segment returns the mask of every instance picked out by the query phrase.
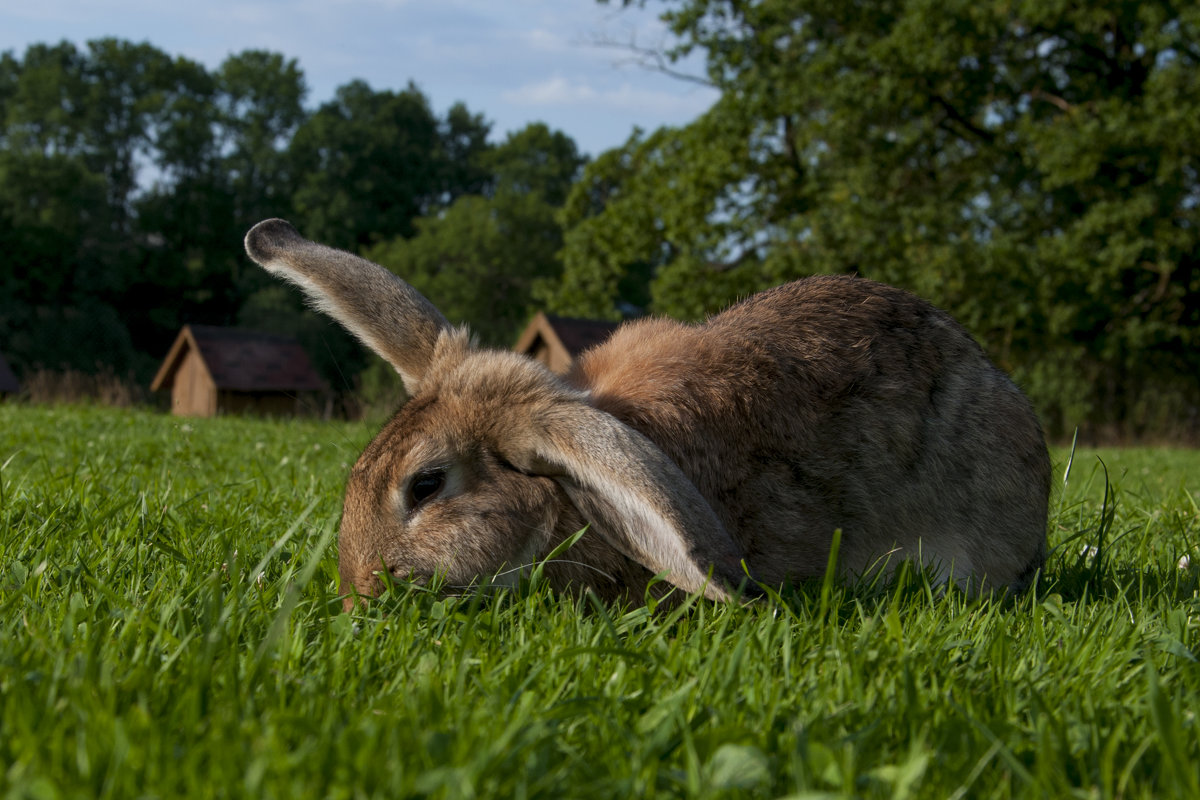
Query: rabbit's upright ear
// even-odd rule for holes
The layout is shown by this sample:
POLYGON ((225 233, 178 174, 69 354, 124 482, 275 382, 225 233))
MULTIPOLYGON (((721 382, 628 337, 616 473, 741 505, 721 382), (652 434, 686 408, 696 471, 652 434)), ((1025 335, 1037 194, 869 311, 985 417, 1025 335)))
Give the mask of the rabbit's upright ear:
POLYGON ((743 553, 699 491, 678 466, 647 438, 610 415, 582 402, 556 407, 552 413, 538 420, 519 456, 522 469, 556 478, 585 518, 596 522, 600 532, 616 550, 657 574, 662 572, 669 582, 691 593, 702 589, 709 599, 725 600, 740 584, 747 593, 758 592, 742 568, 743 553))
POLYGON ((451 327, 443 316, 424 296, 387 269, 352 254, 308 241, 283 219, 269 219, 254 226, 245 237, 245 248, 251 258, 267 270, 299 286, 315 307, 334 318, 396 369, 410 394, 415 393, 432 358, 439 335, 451 327))

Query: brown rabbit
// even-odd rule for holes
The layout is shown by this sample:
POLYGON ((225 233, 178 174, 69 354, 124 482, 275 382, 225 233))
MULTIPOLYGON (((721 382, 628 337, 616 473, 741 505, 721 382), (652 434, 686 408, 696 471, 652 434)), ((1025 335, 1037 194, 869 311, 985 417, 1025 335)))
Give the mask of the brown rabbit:
POLYGON ((698 326, 653 318, 624 325, 607 342, 584 354, 565 380, 517 353, 477 348, 413 288, 381 266, 304 239, 283 220, 266 220, 247 233, 246 252, 264 268, 300 286, 317 307, 334 317, 397 370, 411 398, 359 457, 347 485, 339 542, 342 591, 372 597, 384 587, 380 576, 421 580, 440 572, 451 585, 494 579, 541 560, 568 536, 591 525, 565 558, 548 563, 544 572, 554 587, 588 587, 604 597, 640 600, 654 576, 714 599, 727 598, 748 577, 771 586, 824 574, 835 529, 842 531, 838 570, 849 578, 911 557, 971 591, 1025 587, 1044 563, 1050 463, 1039 425, 1026 398, 952 318, 912 294, 863 279, 828 275, 799 280, 753 296, 698 326))

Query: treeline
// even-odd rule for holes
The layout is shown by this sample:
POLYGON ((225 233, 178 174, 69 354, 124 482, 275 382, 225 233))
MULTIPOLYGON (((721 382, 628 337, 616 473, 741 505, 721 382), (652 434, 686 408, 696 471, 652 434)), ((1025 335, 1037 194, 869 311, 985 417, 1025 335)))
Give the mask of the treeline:
POLYGON ((273 215, 287 217, 312 238, 353 251, 369 250, 434 296, 455 321, 471 321, 484 340, 506 344, 531 312, 531 284, 556 273, 562 237, 553 217, 584 162, 571 138, 536 123, 493 145, 486 118, 458 103, 439 115, 418 87, 378 92, 362 82, 350 82, 314 111, 304 108, 305 80, 297 63, 272 52, 250 51, 231 56, 214 71, 146 45, 105 38, 80 49, 69 43, 30 46, 21 57, 6 52, 0 60, 0 349, 18 370, 106 371, 146 383, 179 327, 187 322, 243 326, 297 335, 331 384, 344 391, 355 388, 368 362, 360 347, 324 319, 304 309, 296 293, 268 278, 241 253, 241 239, 250 224, 273 215))
POLYGON ((1012 3, 1007 0, 851 4, 809 0, 660 0, 675 43, 650 65, 674 70, 679 54, 705 55, 703 79, 722 93, 711 109, 688 126, 640 133, 586 164, 570 138, 536 124, 493 145, 485 118, 458 104, 440 116, 416 87, 384 92, 353 82, 312 112, 303 108, 304 80, 295 62, 260 51, 233 56, 214 73, 146 46, 105 40, 80 51, 69 45, 38 46, 0 63, 0 282, 0 345, 17 362, 142 369, 183 320, 242 324, 297 333, 341 386, 355 385, 366 364, 361 350, 303 308, 287 287, 273 286, 239 254, 246 226, 266 216, 289 216, 308 236, 366 254, 414 282, 454 319, 469 322, 490 342, 506 344, 534 308, 606 318, 643 310, 694 319, 767 285, 818 272, 853 272, 913 289, 955 314, 1033 397, 1050 432, 1169 437, 1200 433, 1200 6, 1165 2, 1012 3))

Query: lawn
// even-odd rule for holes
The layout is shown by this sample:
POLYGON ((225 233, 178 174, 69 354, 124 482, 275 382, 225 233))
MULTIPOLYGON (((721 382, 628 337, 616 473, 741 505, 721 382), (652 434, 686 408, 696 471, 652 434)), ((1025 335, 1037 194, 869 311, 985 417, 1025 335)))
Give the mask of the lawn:
MULTIPOLYGON (((1200 453, 1160 449, 1076 452, 1068 483, 1054 497, 1050 533, 1054 552, 1042 587, 1014 602, 977 601, 931 591, 919 574, 873 589, 820 582, 747 607, 697 601, 669 611, 607 607, 529 587, 449 599, 410 587, 353 616, 341 613, 336 591, 336 530, 343 477, 372 432, 367 426, 306 421, 196 420, 99 408, 34 408, 10 404, 0 406, 0 776, 4 797, 573 797, 1200 797, 1200 509, 1200 453)), ((1068 453, 1055 450, 1056 480, 1061 480, 1068 453)))

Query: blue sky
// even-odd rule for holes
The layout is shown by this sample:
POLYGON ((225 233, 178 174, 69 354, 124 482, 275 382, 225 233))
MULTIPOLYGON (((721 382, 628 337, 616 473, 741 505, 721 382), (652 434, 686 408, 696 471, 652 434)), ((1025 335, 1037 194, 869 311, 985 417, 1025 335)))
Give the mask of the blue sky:
MULTIPOLYGON (((308 82, 310 108, 330 98, 338 86, 360 77, 376 89, 403 88, 411 79, 428 95, 439 114, 458 100, 494 123, 493 140, 538 119, 571 135, 583 151, 593 155, 625 142, 635 125, 648 129, 686 123, 707 108, 717 96, 713 90, 640 68, 622 51, 595 45, 596 40, 631 41, 646 46, 663 41, 665 29, 656 17, 660 4, 651 1, 646 11, 581 0, 190 0, 0 0, 0 49, 22 54, 28 43, 70 40, 82 46, 89 39, 110 36, 149 43, 173 55, 183 55, 214 69, 227 55, 249 49, 267 49, 297 60, 308 82)), ((699 75, 703 66, 695 62, 683 67, 699 75)))

